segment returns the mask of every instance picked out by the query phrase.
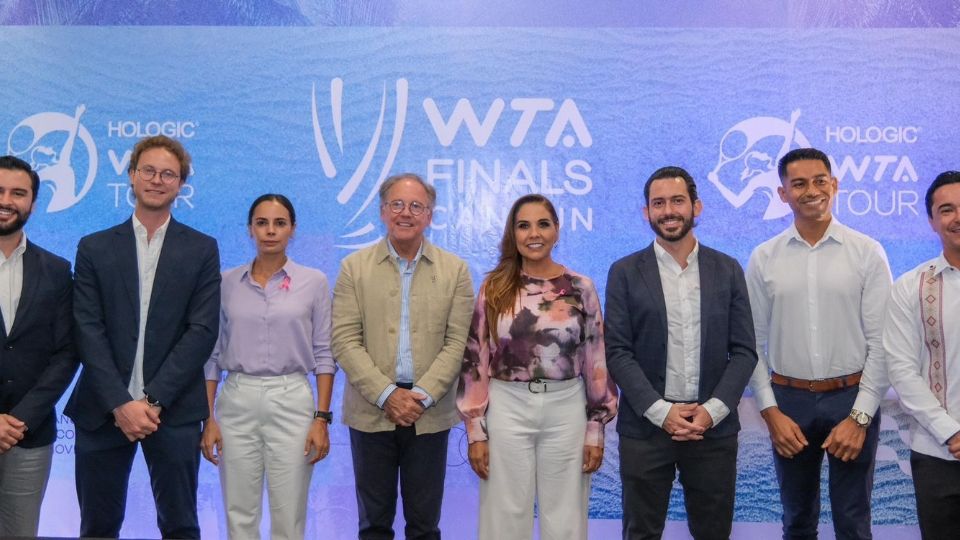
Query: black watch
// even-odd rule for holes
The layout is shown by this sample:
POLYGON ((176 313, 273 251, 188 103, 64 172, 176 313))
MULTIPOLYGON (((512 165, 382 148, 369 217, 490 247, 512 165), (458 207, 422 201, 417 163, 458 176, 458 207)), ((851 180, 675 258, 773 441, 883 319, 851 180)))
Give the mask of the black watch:
POLYGON ((330 411, 318 411, 320 410, 314 412, 314 419, 322 419, 328 423, 328 424, 332 423, 333 419, 333 413, 330 411))
POLYGON ((144 393, 144 398, 148 405, 152 406, 150 407, 155 407, 162 408, 162 406, 159 400, 152 397, 148 394, 144 393))

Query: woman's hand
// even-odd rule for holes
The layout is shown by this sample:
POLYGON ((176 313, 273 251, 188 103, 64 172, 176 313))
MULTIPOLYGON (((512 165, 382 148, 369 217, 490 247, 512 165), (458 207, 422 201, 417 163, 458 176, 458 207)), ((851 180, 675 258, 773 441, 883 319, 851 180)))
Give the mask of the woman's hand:
POLYGON ((304 451, 304 456, 308 456, 313 449, 317 453, 307 462, 312 465, 323 459, 328 455, 329 449, 329 443, 328 424, 324 419, 316 418, 311 425, 305 444, 304 451))
POLYGON ((471 467, 474 471, 481 479, 486 480, 489 474, 489 447, 487 441, 477 441, 469 444, 468 451, 468 455, 471 467))
POLYGON ((214 465, 218 465, 220 456, 222 455, 222 438, 220 429, 215 419, 211 415, 204 423, 201 441, 201 448, 203 456, 214 465))
POLYGON ((598 470, 603 460, 603 447, 591 446, 583 446, 583 473, 592 473, 598 470))

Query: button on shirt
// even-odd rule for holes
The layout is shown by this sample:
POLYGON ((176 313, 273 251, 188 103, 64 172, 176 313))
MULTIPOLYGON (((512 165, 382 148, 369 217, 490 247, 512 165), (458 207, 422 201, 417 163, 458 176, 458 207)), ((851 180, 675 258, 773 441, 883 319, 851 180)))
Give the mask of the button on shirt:
MULTIPOLYGON (((413 260, 402 259, 388 239, 387 244, 389 253, 396 265, 401 277, 401 304, 400 323, 397 352, 395 381, 399 383, 413 384, 415 377, 414 363, 410 337, 410 319, 409 315, 410 299, 410 291, 415 270, 423 251, 422 242, 413 260)), ((390 395, 398 387, 394 384, 390 384, 381 394, 377 402, 378 407, 382 408, 390 395)), ((415 386, 412 390, 428 397, 420 402, 428 409, 434 402, 433 398, 423 389, 415 386)))
POLYGON ((911 422, 911 448, 920 453, 946 460, 956 461, 946 445, 947 440, 960 431, 960 269, 950 265, 941 254, 938 258, 928 261, 903 275, 894 285, 889 302, 883 333, 883 341, 890 380, 899 395, 901 404, 918 422, 911 422), (927 346, 920 309, 920 281, 922 273, 932 265, 934 274, 942 275, 942 290, 940 312, 946 363, 945 410, 930 389, 930 353, 927 346))
POLYGON ((770 380, 770 370, 789 377, 812 380, 838 377, 864 371, 854 409, 874 415, 888 387, 881 337, 885 306, 892 280, 885 252, 878 242, 840 223, 833 218, 823 237, 812 247, 803 239, 794 225, 757 247, 751 256, 746 275, 757 340, 758 363, 750 384, 760 409, 776 406, 770 380))
POLYGON ((223 272, 221 291, 220 331, 217 343, 205 369, 206 380, 219 380, 221 371, 236 372, 263 377, 293 374, 333 374, 336 370, 330 347, 331 321, 331 298, 327 277, 318 270, 302 266, 288 259, 284 266, 270 277, 264 288, 251 277, 252 263, 223 272))
POLYGON ((8 258, 0 251, 0 308, 7 336, 11 331, 21 296, 23 280, 23 254, 26 248, 26 234, 22 232, 20 242, 8 258))
MULTIPOLYGON (((673 402, 697 402, 699 395, 701 348, 701 299, 699 265, 699 242, 687 257, 687 268, 681 268, 674 258, 658 242, 654 242, 654 250, 656 255, 666 309, 668 335, 666 372, 664 398, 657 401, 644 412, 644 416, 657 426, 662 426, 673 402)), ((729 408, 716 398, 710 398, 704 405, 716 425, 729 414, 729 408)))
POLYGON ((135 401, 144 397, 143 389, 144 385, 143 368, 145 336, 148 314, 157 267, 165 236, 170 220, 169 215, 165 222, 155 231, 152 238, 148 241, 148 233, 146 228, 134 214, 132 220, 136 242, 139 277, 139 296, 140 300, 139 313, 139 327, 137 344, 133 368, 128 388, 129 393, 135 401))

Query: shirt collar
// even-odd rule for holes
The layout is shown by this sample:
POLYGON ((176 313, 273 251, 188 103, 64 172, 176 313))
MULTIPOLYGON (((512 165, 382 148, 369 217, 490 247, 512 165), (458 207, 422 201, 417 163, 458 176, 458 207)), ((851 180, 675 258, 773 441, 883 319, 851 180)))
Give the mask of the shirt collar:
MULTIPOLYGON (((839 222, 835 216, 832 216, 829 224, 823 236, 813 247, 820 245, 828 240, 832 240, 839 244, 843 244, 845 239, 844 226, 839 222)), ((786 230, 790 240, 794 240, 808 246, 807 242, 803 239, 798 230, 795 223, 791 223, 790 227, 786 230)))
MULTIPOLYGON (((132 218, 133 228, 136 236, 145 239, 147 238, 147 229, 137 217, 133 213, 132 218)), ((165 238, 165 234, 171 220, 171 216, 169 214, 164 222, 154 233, 153 240, 161 239, 165 238)))
MULTIPOLYGON (((385 240, 387 245, 388 251, 391 257, 399 262, 401 258, 388 238, 385 240)), ((411 262, 413 263, 417 263, 423 253, 426 242, 427 241, 423 240, 420 245, 416 254, 411 262)))
POLYGON ((18 258, 22 256, 26 249, 27 239, 26 232, 21 230, 21 238, 17 246, 11 253, 10 257, 4 257, 2 253, 0 253, 0 262, 5 262, 9 260, 13 260, 18 258))
MULTIPOLYGON (((273 275, 268 280, 273 278, 277 274, 281 275, 285 277, 289 277, 291 281, 295 278, 299 266, 288 256, 286 261, 282 267, 273 275)), ((254 261, 252 261, 246 265, 244 270, 240 276, 240 281, 249 280, 251 275, 254 261)))
POLYGON ((953 268, 956 270, 960 270, 957 268, 952 266, 946 259, 942 251, 941 252, 938 257, 933 261, 932 268, 934 275, 940 274, 949 268, 953 268))
MULTIPOLYGON (((676 261, 674 260, 672 255, 655 240, 653 243, 656 256, 659 261, 666 263, 672 262, 676 265, 676 261)), ((695 239, 695 244, 693 250, 688 255, 686 261, 688 266, 694 262, 697 261, 699 252, 699 241, 695 239)))

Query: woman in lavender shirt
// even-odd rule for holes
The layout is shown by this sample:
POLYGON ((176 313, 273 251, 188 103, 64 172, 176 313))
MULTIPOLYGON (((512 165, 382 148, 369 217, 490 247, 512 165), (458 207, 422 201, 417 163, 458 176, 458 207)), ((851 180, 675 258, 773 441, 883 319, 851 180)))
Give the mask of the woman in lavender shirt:
POLYGON ((266 474, 270 510, 271 538, 304 538, 306 505, 313 465, 326 456, 329 449, 328 423, 333 419, 329 410, 335 365, 330 350, 330 291, 323 272, 296 264, 286 256, 286 248, 296 226, 295 210, 285 195, 265 194, 256 199, 248 212, 248 228, 258 250, 254 261, 223 273, 220 336, 206 367, 207 391, 211 412, 203 430, 202 451, 205 458, 219 466, 229 537, 233 539, 259 538, 263 487, 266 474), (214 400, 222 371, 228 372, 219 396, 214 400), (308 375, 315 376, 317 393, 314 397, 308 375))
POLYGON ((603 454, 603 427, 617 412, 617 390, 606 369, 599 298, 590 279, 553 261, 551 251, 559 236, 558 219, 552 203, 540 194, 522 196, 512 205, 502 238, 500 261, 482 283, 474 312, 458 392, 458 407, 468 430, 470 465, 480 478, 479 538, 519 540, 532 537, 534 497, 538 502, 541 539, 586 539, 590 475, 600 467, 603 454))

